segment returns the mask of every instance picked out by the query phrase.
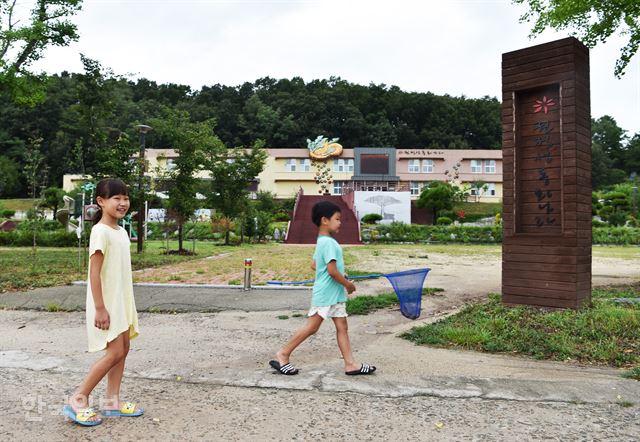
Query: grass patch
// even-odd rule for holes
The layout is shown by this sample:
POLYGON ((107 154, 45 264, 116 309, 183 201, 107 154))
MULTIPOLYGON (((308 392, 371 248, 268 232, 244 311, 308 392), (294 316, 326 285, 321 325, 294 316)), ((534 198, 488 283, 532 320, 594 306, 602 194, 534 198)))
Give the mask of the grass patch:
MULTIPOLYGON (((24 291, 36 288, 70 284, 74 281, 87 279, 87 273, 86 267, 81 267, 80 263, 85 261, 78 258, 78 249, 74 247, 65 248, 45 247, 38 248, 34 259, 31 247, 0 247, 0 293, 10 291, 24 291)), ((201 256, 164 255, 163 241, 146 241, 143 255, 136 254, 136 245, 132 244, 131 253, 133 270, 148 268, 191 261, 208 256, 224 253, 235 248, 228 246, 220 246, 215 243, 205 242, 199 242, 198 249, 201 256)))
POLYGON ((625 305, 616 303, 613 299, 618 297, 635 298, 640 297, 640 284, 633 286, 593 290, 592 306, 578 311, 569 310, 551 311, 528 307, 508 307, 501 304, 499 295, 490 295, 488 302, 468 306, 458 313, 435 323, 414 328, 400 336, 417 344, 488 352, 524 354, 535 358, 564 361, 573 360, 585 363, 627 367, 640 364, 640 305, 625 305))
POLYGON ((289 316, 287 315, 278 315, 276 318, 280 320, 285 320, 289 319, 289 316))
MULTIPOLYGON (((395 306, 399 304, 399 301, 395 293, 385 293, 374 296, 359 296, 347 300, 346 305, 346 310, 349 315, 366 315, 375 311, 378 310, 395 306)), ((436 292, 443 291, 441 288, 424 288, 422 292, 423 295, 430 295, 436 292)))
POLYGON ((380 274, 383 272, 365 271, 350 269, 345 269, 345 273, 351 277, 358 276, 366 276, 380 274))
POLYGON ((241 281, 238 279, 233 279, 228 281, 228 285, 232 285, 236 286, 237 285, 241 285, 241 281))
POLYGON ((51 312, 57 312, 61 311, 61 307, 59 304, 55 303, 48 303, 46 307, 46 311, 51 312))
POLYGON ((34 207, 34 199, 0 199, 0 207, 7 210, 26 211, 34 207))
POLYGON ((456 212, 462 210, 469 215, 482 215, 491 216, 498 212, 502 212, 502 203, 490 203, 468 202, 456 203, 453 211, 456 212))
POLYGON ((626 378, 633 379, 640 381, 640 366, 638 366, 626 371, 622 374, 622 377, 626 378))
POLYGON ((305 316, 304 314, 300 313, 295 313, 291 315, 293 318, 297 318, 305 316))

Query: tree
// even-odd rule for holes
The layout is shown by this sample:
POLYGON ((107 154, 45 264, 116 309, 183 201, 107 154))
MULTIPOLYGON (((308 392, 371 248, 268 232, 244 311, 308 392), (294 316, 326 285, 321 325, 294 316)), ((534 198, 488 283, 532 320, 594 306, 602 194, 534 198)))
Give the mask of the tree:
POLYGON ((451 210, 456 202, 461 201, 463 193, 458 187, 446 182, 432 181, 427 188, 426 186, 422 191, 416 204, 417 207, 424 208, 432 208, 434 215, 434 222, 437 220, 439 212, 443 210, 451 210))
POLYGON ((257 213, 256 219, 256 234, 258 238, 258 241, 263 241, 270 232, 270 225, 273 219, 271 214, 272 213, 268 212, 261 211, 257 213))
POLYGON ((41 58, 46 47, 51 46, 65 46, 78 39, 77 27, 67 19, 81 9, 81 0, 35 0, 29 20, 19 20, 17 8, 23 7, 25 3, 14 0, 0 0, 0 90, 7 94, 13 101, 23 104, 34 105, 44 99, 43 76, 35 75, 28 71, 29 66, 35 61, 41 58))
POLYGON ((47 168, 44 164, 45 159, 40 150, 42 138, 32 138, 29 141, 25 157, 25 165, 23 173, 29 186, 34 203, 33 207, 29 212, 28 228, 31 229, 33 237, 32 249, 33 257, 32 264, 35 268, 37 248, 37 233, 43 217, 40 209, 42 192, 46 184, 47 178, 47 168))
POLYGON ((275 199, 276 195, 272 192, 268 191, 258 191, 255 202, 256 210, 265 212, 274 213, 278 207, 275 199))
POLYGON ((624 129, 620 128, 612 117, 606 115, 596 120, 592 120, 592 185, 594 189, 599 189, 603 187, 624 181, 627 174, 624 169, 627 167, 626 160, 625 140, 627 140, 624 129))
POLYGON ((63 189, 56 187, 50 187, 45 189, 43 195, 43 200, 41 206, 44 207, 51 208, 53 212, 53 217, 51 218, 55 221, 57 212, 59 207, 64 204, 63 195, 64 197, 65 193, 63 189))
POLYGON ((481 192, 485 192, 489 189, 488 185, 485 181, 481 180, 477 180, 470 183, 470 188, 475 191, 475 196, 476 202, 478 202, 480 198, 481 192))
POLYGON ((625 152, 625 165, 630 175, 634 173, 636 174, 636 176, 640 175, 640 133, 636 133, 631 139, 627 145, 627 148, 625 152))
POLYGON ((178 238, 179 242, 178 253, 184 253, 183 244, 183 228, 185 223, 192 218, 199 204, 197 197, 197 189, 199 180, 195 174, 201 169, 203 161, 203 152, 206 146, 219 143, 212 130, 212 122, 191 123, 189 114, 185 111, 171 110, 167 108, 165 118, 152 120, 151 124, 157 132, 171 142, 178 155, 174 160, 175 168, 168 172, 167 184, 169 197, 167 204, 168 213, 176 222, 178 226, 178 238))
POLYGON ((616 63, 614 73, 618 78, 622 77, 629 62, 640 46, 640 2, 636 0, 617 0, 613 1, 591 0, 512 0, 515 4, 528 4, 529 10, 519 18, 521 22, 535 22, 531 31, 531 37, 541 34, 545 29, 550 28, 557 30, 574 29, 573 34, 581 39, 585 45, 591 48, 600 42, 604 43, 609 37, 616 33, 628 37, 628 42, 621 50, 621 54, 616 63))
POLYGON ((0 156, 0 196, 8 196, 13 194, 19 187, 19 172, 17 163, 10 159, 4 156, 0 156))
MULTIPOLYGON (((266 152, 263 148, 264 142, 260 140, 255 142, 250 149, 241 148, 227 149, 221 142, 208 144, 205 148, 204 168, 210 173, 211 179, 208 195, 208 199, 212 207, 221 211, 227 218, 236 218, 247 208, 248 184, 255 179, 263 169, 267 156, 266 152)), ((224 243, 229 244, 229 232, 227 231, 224 243)))

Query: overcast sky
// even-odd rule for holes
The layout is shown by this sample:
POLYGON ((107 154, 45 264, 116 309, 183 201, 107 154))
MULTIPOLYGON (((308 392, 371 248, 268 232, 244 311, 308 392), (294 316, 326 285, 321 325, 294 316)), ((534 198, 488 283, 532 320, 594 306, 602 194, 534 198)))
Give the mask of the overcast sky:
MULTIPOLYGON (((287 78, 299 76, 306 80, 336 76, 355 83, 396 85, 404 90, 472 97, 501 96, 501 53, 565 37, 569 35, 548 32, 532 41, 528 38, 530 24, 520 24, 518 19, 525 9, 506 0, 448 1, 415 0, 309 0, 85 0, 83 10, 72 20, 78 25, 80 40, 68 47, 51 49, 35 67, 50 72, 81 71, 79 52, 98 60, 118 74, 130 74, 133 79, 143 77, 162 83, 187 84, 196 89, 217 83, 236 85, 262 77, 287 78)), ((640 131, 640 55, 636 54, 621 81, 613 76, 614 63, 625 40, 613 38, 605 44, 591 51, 591 89, 592 116, 610 115, 631 134, 640 131)))

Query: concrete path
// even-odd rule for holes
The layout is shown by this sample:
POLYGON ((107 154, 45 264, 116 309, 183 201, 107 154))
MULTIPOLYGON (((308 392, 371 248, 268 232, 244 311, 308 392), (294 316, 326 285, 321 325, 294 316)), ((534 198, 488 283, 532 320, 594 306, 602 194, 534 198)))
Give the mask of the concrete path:
MULTIPOLYGON (((278 376, 267 364, 275 352, 304 322, 310 295, 308 290, 244 292, 236 289, 177 289, 136 287, 136 297, 141 310, 187 311, 174 314, 140 313, 141 335, 132 342, 123 389, 124 398, 139 401, 148 411, 141 419, 112 419, 95 429, 76 428, 59 415, 66 394, 70 394, 99 355, 86 353, 84 312, 51 313, 31 310, 0 310, 0 416, 0 440, 283 440, 624 440, 640 439, 640 382, 620 378, 620 370, 580 366, 572 363, 544 362, 525 358, 419 347, 397 336, 419 323, 434 321, 457 310, 467 299, 447 291, 425 299, 422 318, 414 322, 403 318, 395 308, 364 316, 351 316, 349 323, 355 358, 375 364, 380 370, 371 377, 345 377, 331 324, 324 324, 319 333, 303 344, 291 359, 302 371, 297 377, 278 376)), ((72 307, 83 304, 85 286, 73 286, 0 295, 0 304, 23 308, 44 308, 49 302, 72 307)), ((104 384, 95 392, 98 399, 104 394, 104 384)))
MULTIPOLYGON (((240 288, 212 288, 152 286, 135 286, 136 308, 140 311, 163 312, 212 312, 226 310, 260 311, 290 309, 308 309, 310 289, 258 290, 244 291, 240 288)), ((46 310, 52 305, 66 311, 84 310, 86 298, 86 285, 70 285, 37 289, 27 292, 16 292, 0 294, 0 307, 12 309, 23 309, 46 310)))

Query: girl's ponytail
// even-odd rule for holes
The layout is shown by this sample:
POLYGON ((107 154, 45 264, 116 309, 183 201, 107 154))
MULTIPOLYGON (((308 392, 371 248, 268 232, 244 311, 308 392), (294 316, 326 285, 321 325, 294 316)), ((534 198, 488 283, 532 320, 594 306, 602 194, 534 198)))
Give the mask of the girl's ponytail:
POLYGON ((95 213, 93 220, 94 224, 96 224, 101 220, 102 216, 102 208, 97 203, 95 204, 99 207, 98 208, 95 213))

